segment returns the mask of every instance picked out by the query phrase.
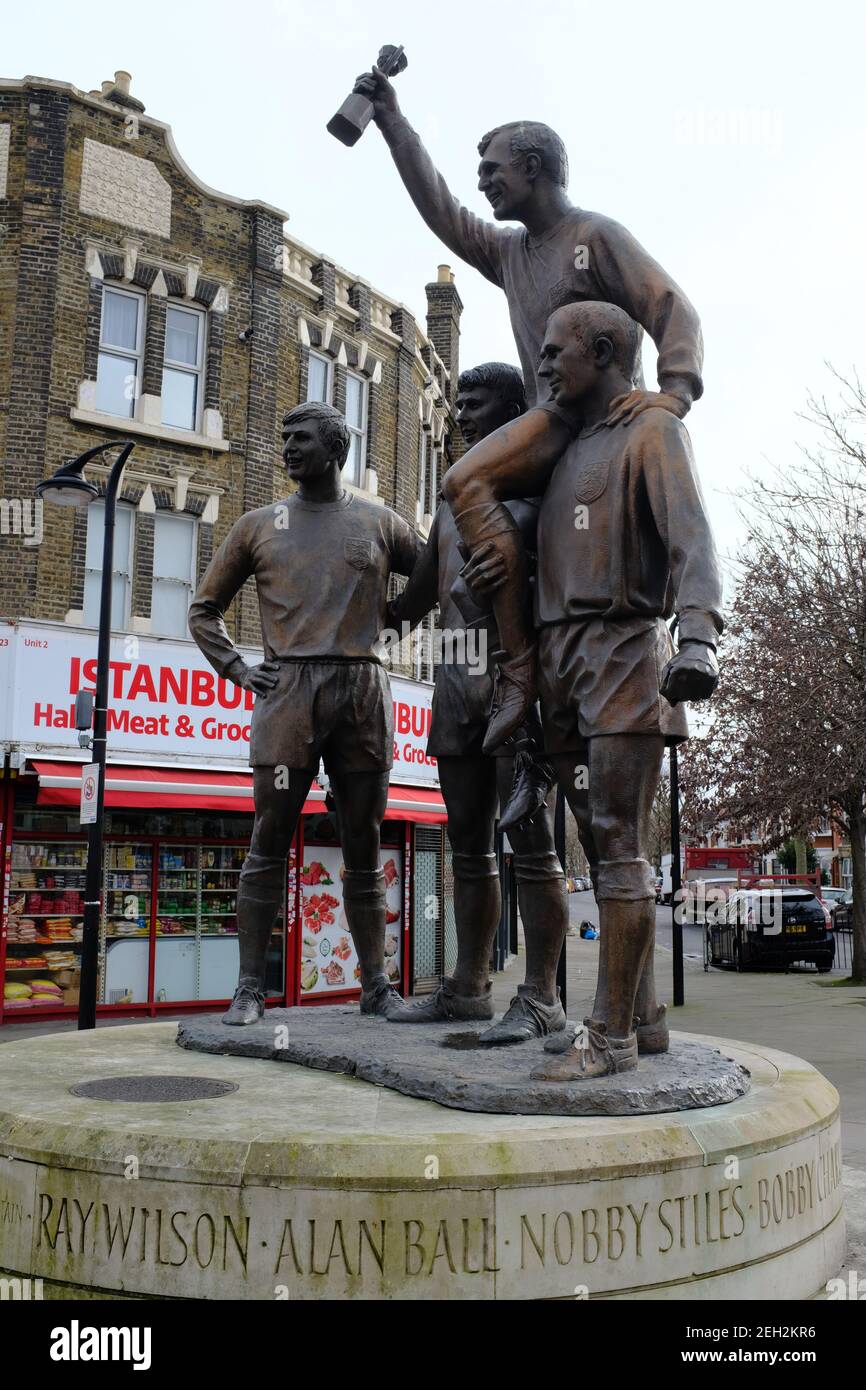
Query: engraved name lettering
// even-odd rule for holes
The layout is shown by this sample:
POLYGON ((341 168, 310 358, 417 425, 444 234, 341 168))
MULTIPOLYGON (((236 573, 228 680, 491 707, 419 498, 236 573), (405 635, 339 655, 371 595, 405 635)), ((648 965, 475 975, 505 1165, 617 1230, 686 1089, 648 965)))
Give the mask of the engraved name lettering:
POLYGON ((236 1221, 231 1216, 166 1209, 91 1203, 85 1208, 77 1199, 56 1198, 46 1191, 40 1191, 37 1229, 37 1247, 79 1256, 101 1254, 122 1264, 128 1258, 137 1258, 138 1263, 178 1268, 192 1261, 202 1270, 214 1265, 223 1270, 239 1267, 245 1273, 247 1269, 250 1229, 248 1216, 236 1221))

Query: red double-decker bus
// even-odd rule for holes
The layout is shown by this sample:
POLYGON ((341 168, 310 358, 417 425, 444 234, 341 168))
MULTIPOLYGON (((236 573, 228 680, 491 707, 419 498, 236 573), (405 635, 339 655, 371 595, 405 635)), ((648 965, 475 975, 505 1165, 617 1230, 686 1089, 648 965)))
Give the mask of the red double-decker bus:
MULTIPOLYGON (((761 873, 761 860, 760 847, 755 843, 714 847, 684 847, 681 876, 682 886, 683 921, 697 925, 706 923, 708 907, 714 914, 737 887, 741 875, 761 873)), ((668 901, 671 889, 667 888, 668 901)))
MULTIPOLYGON (((726 898, 731 890, 737 888, 739 873, 759 873, 761 868, 760 846, 754 843, 709 848, 686 846, 682 852, 681 877, 683 900, 688 906, 686 921, 703 920, 703 910, 697 899, 706 896, 712 890, 715 901, 726 898), (707 885, 702 893, 697 894, 687 886, 699 882, 707 885)), ((669 904, 672 895, 671 872, 671 855, 664 855, 662 863, 662 900, 669 904)))

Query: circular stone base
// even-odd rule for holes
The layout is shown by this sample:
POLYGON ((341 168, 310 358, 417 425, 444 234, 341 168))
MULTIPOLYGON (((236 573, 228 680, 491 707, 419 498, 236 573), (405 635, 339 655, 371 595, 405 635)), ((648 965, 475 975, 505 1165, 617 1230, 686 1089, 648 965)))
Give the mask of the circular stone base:
POLYGON ((37 1281, 45 1298, 344 1299, 804 1299, 821 1290, 844 1260, 838 1095, 814 1067, 785 1054, 738 1042, 675 1035, 675 1043, 716 1049, 751 1072, 751 1091, 726 1104, 675 1113, 586 1117, 477 1114, 412 1098, 354 1077, 282 1062, 180 1050, 173 1023, 154 1023, 7 1042, 0 1052, 0 1272, 37 1281), (132 1076, 216 1079, 238 1088, 212 1099, 124 1101, 72 1095, 74 1084, 132 1076))
POLYGON ((490 1023, 391 1024, 359 1013, 357 1005, 269 1010, 260 1022, 242 1027, 223 1025, 219 1015, 197 1015, 179 1023, 177 1041, 184 1049, 293 1063, 349 1075, 415 1097, 459 1109, 485 1113, 535 1115, 625 1115, 670 1112, 730 1103, 749 1091, 748 1070, 713 1046, 673 1036, 670 1052, 642 1057, 636 1070, 586 1081, 560 1082, 532 1081, 529 1073, 545 1061, 542 1038, 513 1046, 483 1047, 477 1041, 490 1023))

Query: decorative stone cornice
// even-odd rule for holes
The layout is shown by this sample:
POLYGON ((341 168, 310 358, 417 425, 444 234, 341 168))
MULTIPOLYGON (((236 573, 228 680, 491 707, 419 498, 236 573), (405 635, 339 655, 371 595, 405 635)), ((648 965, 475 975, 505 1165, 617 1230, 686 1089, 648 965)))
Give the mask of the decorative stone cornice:
MULTIPOLYGON (((179 466, 175 467, 172 474, 164 474, 144 468, 126 466, 123 477, 124 487, 141 491, 136 507, 147 515, 161 509, 158 498, 168 496, 173 511, 194 510, 201 520, 213 524, 218 516, 220 499, 227 489, 208 483, 197 483, 193 481, 196 470, 179 466), (187 507, 194 499, 199 505, 187 507)), ((110 473, 110 466, 95 462, 87 465, 86 470, 99 485, 104 485, 110 473)))
POLYGON ((229 285, 203 276, 201 259, 189 257, 181 264, 150 255, 139 257, 140 244, 128 237, 122 244, 111 245, 96 239, 88 239, 85 248, 85 273, 95 279, 111 278, 126 282, 155 296, 183 298, 214 313, 226 313, 229 303, 229 285))

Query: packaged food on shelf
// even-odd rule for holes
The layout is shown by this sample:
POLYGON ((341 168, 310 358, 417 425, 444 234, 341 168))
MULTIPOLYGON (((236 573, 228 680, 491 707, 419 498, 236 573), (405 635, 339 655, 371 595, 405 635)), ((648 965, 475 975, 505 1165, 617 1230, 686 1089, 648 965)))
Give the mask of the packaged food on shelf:
POLYGON ((38 929, 34 918, 20 917, 8 920, 7 929, 7 939, 9 943, 21 943, 36 942, 38 935, 38 929))
POLYGON ((26 998, 29 998, 32 992, 29 985, 22 982, 6 982, 4 985, 4 1001, 26 998))
POLYGON ((78 966, 80 962, 78 955, 73 951, 60 951, 52 952, 51 961, 52 968, 72 968, 78 966))

